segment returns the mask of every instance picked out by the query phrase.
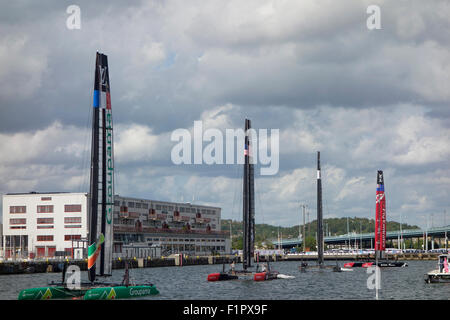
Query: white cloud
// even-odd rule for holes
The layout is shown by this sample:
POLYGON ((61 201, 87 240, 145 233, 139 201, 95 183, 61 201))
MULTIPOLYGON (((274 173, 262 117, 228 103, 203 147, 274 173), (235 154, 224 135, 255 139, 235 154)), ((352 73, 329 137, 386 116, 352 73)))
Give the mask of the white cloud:
POLYGON ((15 36, 2 34, 0 32, 0 98, 9 101, 12 99, 16 99, 24 100, 34 94, 41 85, 42 78, 47 66, 47 61, 46 50, 41 47, 37 47, 35 43, 32 43, 27 35, 23 34, 15 36))

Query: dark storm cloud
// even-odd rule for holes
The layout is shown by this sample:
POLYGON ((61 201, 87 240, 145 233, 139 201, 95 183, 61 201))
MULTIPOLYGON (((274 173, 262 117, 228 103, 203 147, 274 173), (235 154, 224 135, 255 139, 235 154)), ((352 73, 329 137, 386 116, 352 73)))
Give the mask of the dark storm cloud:
MULTIPOLYGON (((428 87, 439 81, 438 75, 412 72, 422 61, 422 54, 438 51, 438 47, 423 47, 425 41, 433 41, 438 45, 446 45, 448 40, 439 29, 448 34, 448 21, 443 14, 434 14, 434 6, 417 2, 412 7, 406 3, 381 3, 382 30, 369 31, 366 26, 366 5, 347 2, 335 6, 325 1, 321 10, 311 9, 309 5, 299 6, 296 13, 290 13, 295 7, 276 5, 259 8, 253 5, 243 6, 241 13, 238 5, 214 3, 199 7, 195 3, 185 4, 185 12, 178 2, 124 3, 119 2, 95 3, 87 1, 81 3, 82 30, 69 30, 64 26, 68 15, 65 10, 70 3, 46 1, 41 4, 22 2, 6 5, 2 15, 17 16, 17 20, 2 19, 0 23, 12 32, 11 37, 27 37, 23 50, 40 52, 38 58, 43 66, 38 70, 25 70, 16 81, 12 72, 7 75, 18 87, 26 75, 34 72, 40 76, 30 88, 30 94, 18 100, 16 95, 0 96, 2 109, 6 114, 0 127, 4 131, 48 125, 55 116, 64 123, 82 126, 89 111, 92 86, 93 51, 108 51, 111 67, 111 78, 116 118, 124 122, 152 123, 158 132, 184 124, 177 116, 180 112, 186 115, 184 123, 191 122, 206 108, 228 103, 261 107, 272 106, 288 106, 296 108, 310 108, 320 105, 342 106, 358 108, 407 102, 445 101, 447 96, 440 97, 434 88, 423 90, 419 86, 428 87), (161 43, 164 51, 160 61, 145 62, 141 53, 150 43, 161 43), (31 109, 36 111, 30 120, 25 111, 31 109), (217 16, 217 8, 223 8, 223 15, 217 16), (318 16, 312 18, 306 15, 312 12, 318 16), (411 83, 411 77, 417 78, 411 83)), ((436 67, 442 62, 447 62, 447 56, 435 62, 436 67)), ((447 8, 443 2, 436 2, 440 7, 447 8)))
POLYGON ((191 129, 194 121, 200 119, 220 128, 241 128, 245 117, 252 119, 254 128, 280 129, 280 172, 274 176, 257 178, 265 213, 280 212, 276 217, 266 216, 273 222, 293 223, 300 198, 314 204, 315 151, 322 151, 325 197, 334 216, 363 215, 372 210, 374 171, 384 168, 389 181, 392 218, 408 212, 411 221, 430 211, 442 211, 448 203, 449 172, 447 168, 449 131, 450 33, 450 7, 447 1, 362 2, 358 1, 281 2, 277 1, 175 1, 81 1, 81 30, 68 30, 66 25, 68 1, 23 1, 5 2, 0 13, 0 142, 2 153, 0 175, 5 183, 1 192, 48 188, 76 191, 86 187, 89 139, 84 139, 90 128, 95 51, 108 54, 115 130, 117 190, 128 195, 175 200, 194 198, 224 207, 224 217, 230 217, 239 180, 235 166, 175 165, 170 160, 170 133, 177 128, 191 129), (380 5, 382 30, 368 30, 366 8, 372 4, 380 5))

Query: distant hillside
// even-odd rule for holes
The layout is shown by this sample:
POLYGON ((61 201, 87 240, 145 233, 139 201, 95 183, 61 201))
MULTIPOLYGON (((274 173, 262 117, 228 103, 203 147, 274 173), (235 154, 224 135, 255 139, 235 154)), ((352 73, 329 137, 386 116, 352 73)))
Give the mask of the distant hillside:
MULTIPOLYGON (((298 238, 299 234, 299 225, 291 227, 281 227, 264 224, 256 224, 255 229, 255 243, 257 247, 271 247, 269 239, 277 239, 279 231, 283 239, 298 238)), ((336 218, 324 219, 324 232, 333 236, 347 234, 347 217, 343 218, 336 218)), ((360 218, 355 217, 353 218, 349 218, 349 229, 350 233, 355 232, 360 234, 360 228, 362 233, 374 232, 375 227, 375 223, 374 219, 360 218)), ((232 231, 233 243, 232 245, 233 249, 242 249, 242 221, 232 221, 231 227, 232 231)), ((317 225, 317 221, 315 220, 305 225, 307 237, 315 237, 317 225)), ((393 221, 387 221, 386 226, 387 231, 396 231, 400 229, 400 223, 393 221)), ((230 231, 230 219, 225 220, 221 220, 221 226, 222 230, 230 231)), ((418 229, 419 227, 415 225, 409 225, 405 223, 402 223, 402 229, 418 229)), ((301 232, 303 232, 303 226, 301 226, 301 232)))

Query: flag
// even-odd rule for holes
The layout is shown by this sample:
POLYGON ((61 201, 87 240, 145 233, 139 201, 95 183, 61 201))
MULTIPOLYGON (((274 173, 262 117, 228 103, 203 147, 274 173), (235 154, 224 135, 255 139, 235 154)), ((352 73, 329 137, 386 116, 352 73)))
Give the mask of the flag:
POLYGON ((99 254, 101 249, 101 245, 104 241, 104 235, 101 233, 99 238, 97 242, 89 246, 88 251, 88 269, 92 269, 90 268, 94 265, 99 254))

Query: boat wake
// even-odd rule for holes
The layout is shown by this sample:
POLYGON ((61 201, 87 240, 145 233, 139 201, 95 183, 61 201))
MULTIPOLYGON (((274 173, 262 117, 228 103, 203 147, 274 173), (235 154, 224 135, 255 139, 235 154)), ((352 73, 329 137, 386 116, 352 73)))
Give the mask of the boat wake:
POLYGON ((279 279, 294 279, 295 277, 295 276, 280 274, 278 274, 277 277, 279 279))

